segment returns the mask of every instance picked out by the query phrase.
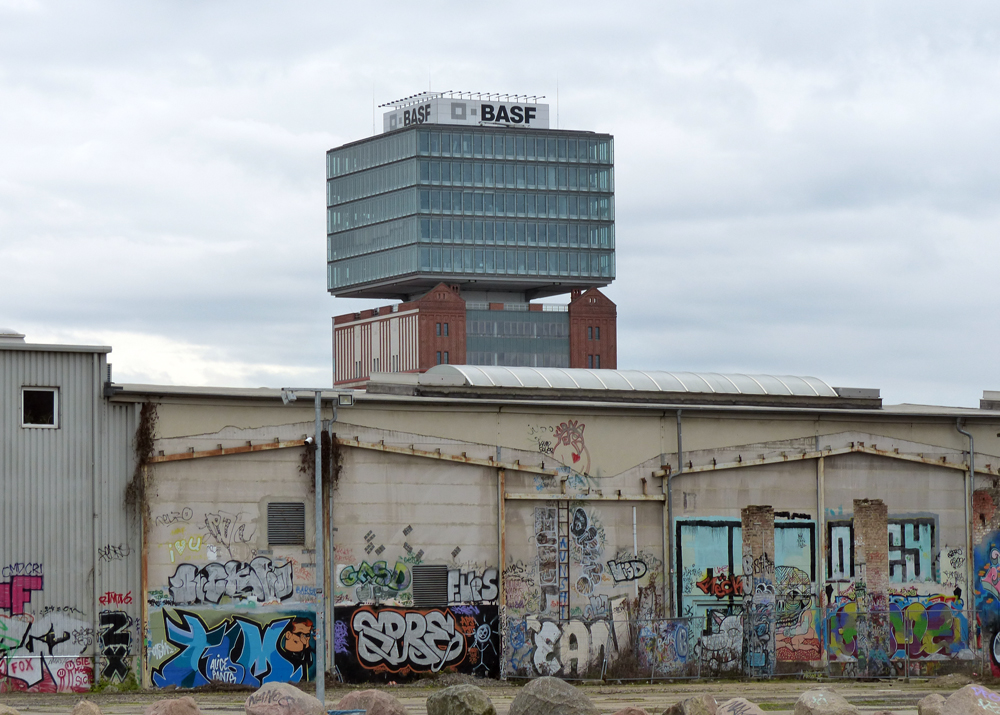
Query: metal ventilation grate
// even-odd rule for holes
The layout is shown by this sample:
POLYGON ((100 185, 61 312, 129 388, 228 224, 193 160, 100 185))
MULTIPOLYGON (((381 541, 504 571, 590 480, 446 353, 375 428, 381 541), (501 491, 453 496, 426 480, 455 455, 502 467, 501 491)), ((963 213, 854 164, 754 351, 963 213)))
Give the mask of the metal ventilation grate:
POLYGON ((283 502, 270 502, 267 508, 267 524, 268 542, 272 545, 305 545, 305 504, 300 502, 287 503, 283 502))
POLYGON ((411 585, 413 598, 413 606, 420 608, 445 607, 448 602, 448 565, 416 565, 411 567, 412 579, 411 585))

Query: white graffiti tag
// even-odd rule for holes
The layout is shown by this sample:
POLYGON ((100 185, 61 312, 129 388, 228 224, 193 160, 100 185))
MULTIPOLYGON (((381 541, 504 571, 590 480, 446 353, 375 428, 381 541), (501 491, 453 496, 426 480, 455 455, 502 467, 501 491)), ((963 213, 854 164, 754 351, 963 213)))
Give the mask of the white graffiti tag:
POLYGON ((393 610, 382 610, 377 614, 367 610, 359 610, 353 617, 352 626, 357 638, 357 649, 358 657, 366 667, 373 667, 383 662, 393 668, 407 664, 423 669, 428 667, 435 673, 450 662, 459 662, 464 657, 465 643, 464 636, 456 630, 455 618, 449 611, 409 612, 404 614, 393 610))

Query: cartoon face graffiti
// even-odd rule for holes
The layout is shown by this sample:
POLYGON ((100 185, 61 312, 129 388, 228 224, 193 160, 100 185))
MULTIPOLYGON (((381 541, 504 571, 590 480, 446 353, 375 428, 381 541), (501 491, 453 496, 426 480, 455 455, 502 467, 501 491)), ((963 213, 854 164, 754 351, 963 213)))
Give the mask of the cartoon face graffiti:
POLYGON ((282 645, 286 651, 293 653, 299 653, 308 650, 312 633, 313 623, 308 619, 296 618, 287 625, 282 637, 282 645))
POLYGON ((991 546, 990 553, 990 564, 985 574, 981 579, 981 583, 984 589, 992 594, 996 597, 1000 599, 1000 550, 995 546, 991 546))

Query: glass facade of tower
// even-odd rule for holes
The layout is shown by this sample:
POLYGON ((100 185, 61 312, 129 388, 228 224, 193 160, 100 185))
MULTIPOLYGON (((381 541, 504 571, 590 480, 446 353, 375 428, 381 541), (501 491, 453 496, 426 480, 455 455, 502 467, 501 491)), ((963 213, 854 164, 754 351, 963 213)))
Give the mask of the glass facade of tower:
POLYGON ((417 294, 441 282, 491 290, 521 292, 533 297, 566 293, 572 289, 607 285, 615 278, 613 139, 610 135, 545 129, 516 129, 422 124, 412 126, 331 150, 327 155, 328 255, 328 290, 335 295, 361 297, 398 297, 417 294))

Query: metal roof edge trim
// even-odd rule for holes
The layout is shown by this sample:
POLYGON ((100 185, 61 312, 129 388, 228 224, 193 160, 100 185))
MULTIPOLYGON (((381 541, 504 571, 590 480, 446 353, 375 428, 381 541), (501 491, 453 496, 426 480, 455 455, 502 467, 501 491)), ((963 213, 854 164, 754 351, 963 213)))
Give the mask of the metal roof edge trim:
POLYGON ((0 350, 15 351, 61 352, 90 353, 108 353, 112 352, 112 346, 90 345, 39 344, 35 343, 6 342, 0 341, 0 350))

